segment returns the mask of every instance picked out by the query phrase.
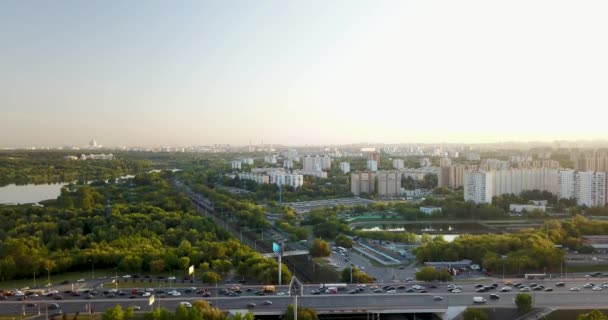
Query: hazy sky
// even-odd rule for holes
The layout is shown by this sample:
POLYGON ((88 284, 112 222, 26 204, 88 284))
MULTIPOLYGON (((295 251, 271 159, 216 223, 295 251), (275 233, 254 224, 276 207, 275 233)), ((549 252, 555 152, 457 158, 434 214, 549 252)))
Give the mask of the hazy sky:
POLYGON ((453 1, 353 1, 220 0, 216 1, 36 1, 8 0, 0 2, 0 146, 84 144, 93 138, 106 145, 170 145, 228 143, 240 145, 256 142, 294 144, 328 144, 358 142, 488 142, 492 141, 608 138, 608 1, 453 1))

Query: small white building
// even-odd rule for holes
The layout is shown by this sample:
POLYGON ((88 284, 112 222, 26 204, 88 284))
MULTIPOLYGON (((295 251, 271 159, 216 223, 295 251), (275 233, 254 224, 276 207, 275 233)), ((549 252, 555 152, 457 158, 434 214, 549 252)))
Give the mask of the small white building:
POLYGON ((240 170, 241 168, 241 161, 235 160, 231 162, 231 167, 233 170, 237 169, 235 170, 240 170))
POLYGON ((510 204, 509 209, 510 212, 513 213, 521 214, 524 210, 529 213, 530 212, 534 210, 539 210, 543 212, 545 212, 546 208, 545 205, 524 204, 510 204))
POLYGON ((441 207, 429 206, 424 206, 419 208, 420 211, 425 214, 430 215, 436 212, 442 213, 442 209, 441 207))
POLYGON ((251 165, 255 164, 254 163, 254 159, 252 158, 245 158, 244 160, 243 158, 241 162, 244 164, 251 165))

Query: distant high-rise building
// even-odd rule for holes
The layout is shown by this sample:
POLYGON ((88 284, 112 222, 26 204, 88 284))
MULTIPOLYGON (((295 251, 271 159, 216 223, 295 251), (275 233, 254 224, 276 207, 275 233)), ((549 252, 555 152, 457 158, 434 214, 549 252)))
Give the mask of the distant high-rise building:
POLYGON ((452 165, 452 160, 449 158, 441 158, 439 163, 440 165, 440 167, 447 167, 452 165))
POLYGON ((470 152, 466 154, 466 160, 469 161, 479 161, 481 158, 479 153, 477 152, 470 152))
POLYGON ((484 203, 492 203, 493 185, 492 172, 476 171, 466 171, 464 177, 464 201, 471 201, 477 204, 484 203))
POLYGON ((293 168, 294 164, 293 160, 284 160, 283 163, 283 167, 289 169, 293 168))
POLYGON ((449 166, 445 166, 439 167, 438 178, 438 187, 445 187, 455 189, 463 186, 465 167, 464 165, 451 165, 449 166))
POLYGON ((404 168, 404 160, 402 159, 394 159, 393 162, 393 168, 399 170, 404 168))
POLYGON ((428 167, 432 166, 432 162, 431 161, 429 158, 421 158, 420 161, 420 166, 423 167, 428 167))
POLYGON ((606 203, 606 172, 601 172, 586 171, 584 172, 577 172, 575 176, 574 187, 574 193, 577 200, 577 205, 591 207, 604 207, 606 203))
POLYGON ((351 172, 351 191, 354 195, 358 196, 362 193, 366 193, 371 194, 375 192, 375 173, 369 171, 365 172, 351 172))
POLYGON ((367 163, 367 170, 374 172, 376 172, 378 169, 378 163, 374 160, 368 160, 367 163))
POLYGON ((350 172, 350 163, 348 162, 341 162, 340 164, 340 168, 343 173, 345 174, 350 172))
POLYGON ((377 164, 379 164, 381 163, 380 158, 380 153, 376 151, 373 151, 369 153, 368 160, 371 160, 376 161, 377 164))
POLYGON ((264 159, 265 163, 272 164, 277 164, 277 159, 275 155, 268 155, 267 157, 266 155, 264 159))
POLYGON ((377 175, 378 179, 378 195, 388 197, 396 197, 400 196, 401 190, 401 174, 397 171, 379 171, 377 175))
POLYGON ((320 156, 316 155, 318 156, 308 156, 304 157, 303 162, 303 169, 306 171, 319 171, 329 169, 331 168, 331 157, 327 156, 320 156))
POLYGON ((559 173, 558 180, 559 186, 559 190, 558 197, 564 199, 568 199, 575 198, 574 182, 575 180, 575 170, 560 170, 559 173))

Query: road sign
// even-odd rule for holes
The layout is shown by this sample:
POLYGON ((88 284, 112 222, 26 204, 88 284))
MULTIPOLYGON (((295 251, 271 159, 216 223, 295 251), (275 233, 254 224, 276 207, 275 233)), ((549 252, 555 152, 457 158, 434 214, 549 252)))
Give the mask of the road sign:
POLYGON ((152 306, 155 300, 155 296, 153 295, 151 295, 149 299, 149 305, 152 306))
POLYGON ((194 265, 191 265, 189 268, 189 275, 192 275, 194 272, 194 265))
POLYGON ((282 253, 282 249, 280 245, 275 242, 273 242, 273 252, 279 255, 283 254, 282 253))

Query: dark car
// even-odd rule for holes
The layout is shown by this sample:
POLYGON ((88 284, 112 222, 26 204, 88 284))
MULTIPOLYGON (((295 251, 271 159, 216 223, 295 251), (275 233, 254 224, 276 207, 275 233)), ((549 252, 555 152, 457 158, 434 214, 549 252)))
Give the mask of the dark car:
POLYGON ((47 305, 48 307, 48 309, 59 309, 59 305, 56 303, 51 303, 47 305))
POLYGON ((59 295, 56 295, 52 298, 55 300, 63 300, 63 296, 59 295))
POLYGON ((249 302, 251 303, 247 303, 247 307, 249 308, 253 308, 257 305, 255 303, 249 302))
POLYGON ((547 292, 551 292, 554 290, 551 288, 545 288, 544 291, 547 292))
POLYGON ((474 286, 476 287, 474 288, 481 288, 485 286, 482 284, 478 284, 474 286))
POLYGON ((563 282, 559 282, 555 284, 555 286, 560 287, 564 287, 565 285, 565 283, 563 282))
POLYGON ((485 292, 488 290, 486 288, 482 287, 476 290, 476 292, 482 293, 480 292, 485 292))
POLYGON ((412 288, 410 288, 405 291, 408 293, 413 293, 416 291, 412 288))
POLYGON ((497 294, 490 294, 490 299, 498 299, 501 297, 497 294))
POLYGON ((396 288, 398 289, 406 289, 406 286, 402 285, 401 285, 396 288))

